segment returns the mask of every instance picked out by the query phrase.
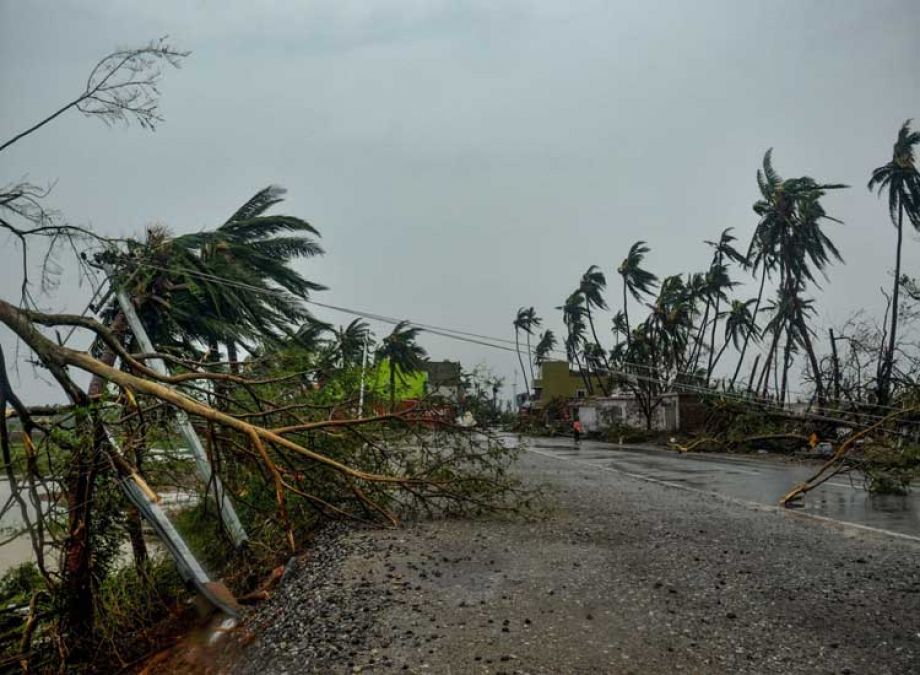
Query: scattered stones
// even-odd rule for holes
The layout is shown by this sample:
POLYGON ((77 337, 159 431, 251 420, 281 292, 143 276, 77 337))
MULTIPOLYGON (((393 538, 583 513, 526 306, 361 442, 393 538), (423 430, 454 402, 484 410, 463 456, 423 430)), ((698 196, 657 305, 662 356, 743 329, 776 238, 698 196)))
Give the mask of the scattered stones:
POLYGON ((920 638, 913 621, 920 613, 920 580, 915 573, 916 546, 878 537, 843 537, 832 528, 714 502, 704 497, 528 454, 518 466, 529 481, 552 484, 558 508, 543 522, 441 520, 404 526, 402 530, 328 528, 318 535, 309 559, 293 560, 273 597, 255 609, 239 631, 257 636, 237 661, 221 671, 239 675, 273 675, 277 673, 430 673, 697 672, 789 674, 820 672, 914 673, 920 660, 920 638))

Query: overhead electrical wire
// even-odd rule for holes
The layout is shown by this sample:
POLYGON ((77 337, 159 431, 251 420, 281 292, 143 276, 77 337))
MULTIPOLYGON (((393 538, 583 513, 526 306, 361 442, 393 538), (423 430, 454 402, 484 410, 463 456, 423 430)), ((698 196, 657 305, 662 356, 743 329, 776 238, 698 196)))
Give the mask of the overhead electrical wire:
MULTIPOLYGON (((513 353, 517 353, 518 349, 501 343, 516 344, 512 340, 398 318, 367 311, 306 299, 308 304, 343 313, 395 325, 402 323, 423 329, 427 332, 447 338, 513 353)), ((790 413, 779 401, 732 392, 719 391, 690 383, 670 382, 663 379, 611 368, 610 372, 644 381, 699 394, 715 395, 775 411, 790 413)), ((287 291, 256 286, 239 281, 197 270, 179 268, 180 272, 220 284, 270 295, 290 295, 287 291)), ((815 407, 811 409, 823 414, 814 416, 852 425, 858 425, 852 420, 830 417, 829 413, 849 415, 855 414, 868 419, 881 420, 886 416, 837 408, 815 407)), ((139 266, 172 273, 177 270, 138 261, 139 266)), ((901 408, 866 403, 861 405, 895 411, 901 408)), ((650 365, 625 362, 627 366, 652 370, 650 365)), ((563 350, 553 349, 550 353, 566 355, 563 350)), ((909 420, 908 424, 920 424, 909 420)), ((677 374, 690 374, 688 371, 677 374)))

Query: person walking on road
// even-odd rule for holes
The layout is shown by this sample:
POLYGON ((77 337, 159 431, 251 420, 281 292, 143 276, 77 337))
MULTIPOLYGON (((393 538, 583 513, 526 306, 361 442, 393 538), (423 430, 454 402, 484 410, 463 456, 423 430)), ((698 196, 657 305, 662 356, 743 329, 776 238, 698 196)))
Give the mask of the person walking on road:
POLYGON ((578 444, 583 431, 582 425, 579 419, 576 417, 573 422, 572 426, 574 442, 576 444, 578 444))

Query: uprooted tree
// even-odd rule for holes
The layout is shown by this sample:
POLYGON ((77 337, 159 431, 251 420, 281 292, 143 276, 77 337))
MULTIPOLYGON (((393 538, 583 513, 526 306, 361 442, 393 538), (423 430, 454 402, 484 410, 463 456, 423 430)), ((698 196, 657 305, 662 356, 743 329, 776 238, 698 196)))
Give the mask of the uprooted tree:
MULTIPOLYGON (((319 523, 330 517, 394 523, 407 515, 517 509, 519 490, 506 471, 514 453, 488 434, 454 426, 454 408, 422 400, 396 407, 396 380, 358 395, 361 377, 353 340, 347 345, 323 338, 328 328, 311 317, 303 304, 310 292, 323 288, 295 272, 290 262, 322 254, 316 229, 297 217, 267 213, 284 194, 274 186, 260 191, 213 230, 176 236, 163 228, 151 228, 143 238, 114 240, 69 224, 48 205, 49 191, 17 182, 0 193, 0 225, 22 252, 20 299, 0 299, 0 328, 17 341, 17 369, 29 368, 53 379, 67 403, 29 407, 16 393, 0 350, 0 444, 12 495, 1 511, 20 514, 6 541, 27 536, 34 561, 5 576, 0 589, 10 605, 0 615, 2 665, 36 670, 122 667, 161 644, 164 636, 149 627, 181 610, 188 593, 169 561, 152 549, 139 507, 122 487, 132 484, 154 502, 166 494, 198 494, 197 504, 174 515, 200 559, 240 597, 250 597, 270 569, 298 549, 319 523), (192 463, 170 426, 180 414, 188 417, 205 443, 209 464, 237 509, 248 535, 248 544, 236 549, 221 524, 215 485, 192 479, 192 463), (77 268, 96 288, 83 315, 41 312, 33 278, 47 294, 54 269, 77 268), (144 351, 115 292, 127 298, 154 345, 144 351), (158 359, 169 367, 166 373, 154 366, 158 359)), ((109 122, 134 122, 151 129, 159 120, 157 93, 161 65, 178 65, 185 54, 161 40, 136 50, 119 50, 99 61, 79 96, 0 146, 0 152, 72 109, 109 122)), ((404 327, 393 338, 414 355, 389 371, 414 365, 423 354, 404 327)), ((362 348, 376 351, 365 325, 362 348)))

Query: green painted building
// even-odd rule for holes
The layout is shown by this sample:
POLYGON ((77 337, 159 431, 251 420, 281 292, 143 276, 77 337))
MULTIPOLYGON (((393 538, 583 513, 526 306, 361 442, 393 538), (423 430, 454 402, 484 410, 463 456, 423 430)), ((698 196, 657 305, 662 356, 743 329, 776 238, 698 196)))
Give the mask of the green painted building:
POLYGON ((541 408, 548 402, 555 398, 572 399, 586 398, 587 394, 583 379, 577 371, 571 370, 568 363, 564 361, 546 361, 540 367, 540 376, 533 382, 534 394, 533 408, 541 408))

